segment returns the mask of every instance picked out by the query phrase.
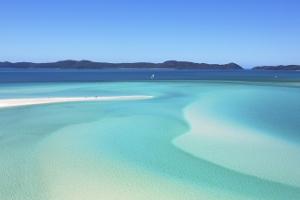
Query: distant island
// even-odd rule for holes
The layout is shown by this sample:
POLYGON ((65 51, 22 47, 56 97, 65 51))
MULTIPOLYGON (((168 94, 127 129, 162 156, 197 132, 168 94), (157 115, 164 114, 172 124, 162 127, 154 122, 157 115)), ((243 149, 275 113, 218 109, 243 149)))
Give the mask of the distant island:
POLYGON ((281 65, 277 66, 262 66, 254 67, 253 70, 300 70, 300 65, 281 65))
POLYGON ((100 62, 96 62, 85 60, 80 61, 70 60, 61 61, 48 63, 43 63, 21 62, 14 63, 10 62, 0 62, 0 68, 6 68, 29 69, 110 69, 129 68, 140 69, 138 68, 147 69, 157 68, 166 69, 191 69, 212 70, 244 70, 241 66, 235 63, 221 64, 214 64, 200 63, 181 61, 168 61, 161 63, 140 62, 132 63, 114 63, 100 62))
MULTIPOLYGON (((97 62, 86 60, 77 61, 75 60, 65 60, 61 61, 45 63, 21 62, 0 62, 0 69, 12 68, 15 69, 167 69, 190 70, 188 69, 197 70, 244 70, 244 68, 239 65, 235 63, 221 64, 214 64, 200 63, 184 61, 179 61, 173 60, 167 61, 160 63, 142 62, 126 63, 115 63, 101 62, 97 62)), ((260 66, 254 67, 250 70, 259 70, 263 71, 270 70, 290 70, 288 71, 296 70, 300 71, 300 65, 281 65, 277 66, 260 66)))

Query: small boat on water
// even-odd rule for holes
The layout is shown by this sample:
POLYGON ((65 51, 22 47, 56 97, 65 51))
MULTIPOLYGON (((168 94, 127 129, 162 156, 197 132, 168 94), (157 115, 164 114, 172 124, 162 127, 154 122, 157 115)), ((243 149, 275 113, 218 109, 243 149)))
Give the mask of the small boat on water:
POLYGON ((152 74, 150 77, 151 80, 154 80, 155 78, 155 74, 152 74))

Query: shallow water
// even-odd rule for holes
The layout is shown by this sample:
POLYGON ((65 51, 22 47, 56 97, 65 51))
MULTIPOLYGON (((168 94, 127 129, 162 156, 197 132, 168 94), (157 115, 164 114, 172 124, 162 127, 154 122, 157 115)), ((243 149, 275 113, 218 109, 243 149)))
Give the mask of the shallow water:
POLYGON ((189 81, 174 81, 170 82, 65 83, 46 83, 6 84, 0 85, 0 98, 108 96, 131 95, 154 95, 154 99, 138 101, 90 102, 79 102, 39 105, 0 109, 0 200, 24 200, 47 199, 51 200, 86 199, 231 199, 300 199, 300 171, 298 167, 300 163, 300 86, 295 83, 266 83, 189 81))

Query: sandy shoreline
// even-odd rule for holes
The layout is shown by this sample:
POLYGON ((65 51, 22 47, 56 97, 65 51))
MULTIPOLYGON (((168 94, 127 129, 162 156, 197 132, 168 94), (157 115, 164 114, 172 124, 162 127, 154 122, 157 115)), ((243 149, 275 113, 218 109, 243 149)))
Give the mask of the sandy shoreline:
POLYGON ((299 168, 297 163, 300 163, 300 147, 292 143, 273 136, 270 134, 242 124, 237 120, 234 122, 225 118, 220 119, 218 115, 218 111, 206 110, 207 106, 210 102, 210 97, 206 96, 206 99, 202 98, 202 101, 198 101, 191 104, 184 108, 184 117, 190 128, 187 132, 173 139, 172 143, 181 150, 198 158, 218 165, 234 171, 267 180, 297 187, 300 187, 300 173, 295 173, 299 168))
POLYGON ((10 99, 0 99, 0 108, 12 107, 21 106, 37 105, 42 104, 63 103, 66 102, 73 102, 94 101, 115 101, 136 100, 141 100, 150 99, 154 97, 152 96, 134 95, 132 96, 105 96, 85 97, 52 97, 34 98, 30 98, 10 99))

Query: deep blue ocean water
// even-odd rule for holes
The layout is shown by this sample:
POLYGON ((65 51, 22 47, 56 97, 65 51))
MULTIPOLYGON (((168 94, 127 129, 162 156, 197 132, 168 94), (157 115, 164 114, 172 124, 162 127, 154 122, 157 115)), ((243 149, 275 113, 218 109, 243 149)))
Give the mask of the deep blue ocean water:
POLYGON ((230 71, 215 70, 211 71, 205 70, 184 70, 140 69, 139 70, 133 69, 107 70, 106 69, 100 70, 46 70, 48 69, 40 70, 28 70, 2 69, 0 72, 0 82, 66 82, 74 82, 78 81, 83 82, 108 81, 132 81, 151 80, 151 76, 154 74, 154 79, 157 80, 227 80, 250 81, 300 81, 300 71, 262 71, 240 70, 230 71))

